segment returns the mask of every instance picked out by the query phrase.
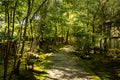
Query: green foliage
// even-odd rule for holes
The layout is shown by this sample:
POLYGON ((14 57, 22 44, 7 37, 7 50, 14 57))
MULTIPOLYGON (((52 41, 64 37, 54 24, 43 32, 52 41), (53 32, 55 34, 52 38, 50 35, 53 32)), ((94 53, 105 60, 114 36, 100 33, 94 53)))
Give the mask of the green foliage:
MULTIPOLYGON (((39 40, 41 40, 41 38, 52 37, 61 37, 67 38, 67 36, 72 39, 68 39, 72 41, 74 41, 76 46, 83 49, 87 47, 93 48, 101 44, 102 44, 102 48, 104 46, 105 42, 105 38, 107 38, 106 44, 109 44, 108 39, 112 38, 111 37, 111 29, 110 27, 118 26, 119 29, 120 5, 120 1, 118 0, 69 0, 46 0, 45 4, 43 0, 19 0, 16 2, 17 0, 3 0, 1 1, 0 2, 0 21, 4 21, 4 24, 0 23, 0 41, 5 40, 3 41, 8 40, 25 41, 26 37, 35 39, 30 42, 34 47, 32 48, 36 48, 37 45, 39 45, 39 40), (112 24, 107 23, 108 20, 112 24), (30 4, 28 4, 28 1, 30 1, 30 4), (101 39, 104 42, 100 42, 101 39), (69 33, 68 35, 68 31, 69 29, 69 33), (23 36, 24 34, 25 32, 25 36, 23 36)), ((21 44, 19 48, 20 50, 21 46, 21 44)), ((26 49, 25 52, 27 51, 26 49)))
POLYGON ((83 30, 81 31, 73 31, 76 33, 73 33, 73 36, 76 37, 76 43, 75 43, 79 48, 83 48, 88 46, 91 47, 92 45, 91 37, 90 33, 83 30))

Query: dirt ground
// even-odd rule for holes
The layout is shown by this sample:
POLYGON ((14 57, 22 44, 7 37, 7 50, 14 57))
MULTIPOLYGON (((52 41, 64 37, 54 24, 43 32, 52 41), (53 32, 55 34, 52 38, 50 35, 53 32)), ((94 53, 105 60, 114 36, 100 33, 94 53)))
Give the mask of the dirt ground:
POLYGON ((59 51, 55 53, 52 53, 52 56, 50 58, 49 67, 48 74, 46 80, 94 80, 90 74, 85 71, 84 68, 83 68, 79 65, 78 64, 78 60, 72 55, 68 53, 74 50, 74 49, 73 47, 69 45, 70 46, 67 46, 63 48, 59 51))

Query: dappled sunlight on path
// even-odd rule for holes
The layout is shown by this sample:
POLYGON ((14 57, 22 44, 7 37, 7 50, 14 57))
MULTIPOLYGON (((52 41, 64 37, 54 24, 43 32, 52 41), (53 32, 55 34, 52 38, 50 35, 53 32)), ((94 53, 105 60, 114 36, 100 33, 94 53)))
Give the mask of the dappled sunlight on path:
POLYGON ((72 46, 68 46, 64 48, 63 48, 59 51, 55 53, 54 52, 50 58, 49 66, 48 75, 46 79, 47 80, 93 80, 91 76, 86 72, 85 72, 83 68, 78 65, 77 60, 74 58, 75 57, 67 52, 70 52, 74 50, 72 46))
POLYGON ((70 45, 68 45, 62 48, 59 49, 66 52, 70 52, 74 51, 74 47, 70 45))

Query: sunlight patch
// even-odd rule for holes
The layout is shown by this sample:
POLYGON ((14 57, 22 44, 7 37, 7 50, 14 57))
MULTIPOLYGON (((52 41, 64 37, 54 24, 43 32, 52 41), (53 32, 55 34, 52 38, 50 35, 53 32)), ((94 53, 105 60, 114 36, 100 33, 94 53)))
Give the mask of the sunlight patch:
POLYGON ((58 78, 62 77, 64 74, 62 73, 64 72, 56 69, 53 69, 49 71, 48 72, 51 77, 58 78))

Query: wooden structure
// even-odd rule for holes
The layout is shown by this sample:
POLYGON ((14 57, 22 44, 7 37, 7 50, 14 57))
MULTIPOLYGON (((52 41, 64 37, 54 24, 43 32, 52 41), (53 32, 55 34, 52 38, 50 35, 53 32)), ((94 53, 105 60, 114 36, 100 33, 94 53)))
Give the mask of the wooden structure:
POLYGON ((108 48, 114 49, 115 48, 120 49, 120 24, 119 20, 108 20, 105 22, 105 26, 106 25, 108 29, 107 30, 107 35, 111 37, 108 39, 106 40, 108 40, 108 44, 106 44, 110 47, 108 48))
POLYGON ((111 48, 120 48, 120 34, 119 27, 115 26, 111 28, 111 37, 112 35, 111 43, 111 45, 112 43, 111 48))

